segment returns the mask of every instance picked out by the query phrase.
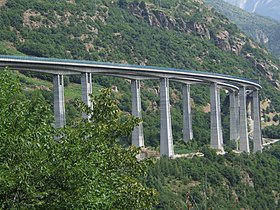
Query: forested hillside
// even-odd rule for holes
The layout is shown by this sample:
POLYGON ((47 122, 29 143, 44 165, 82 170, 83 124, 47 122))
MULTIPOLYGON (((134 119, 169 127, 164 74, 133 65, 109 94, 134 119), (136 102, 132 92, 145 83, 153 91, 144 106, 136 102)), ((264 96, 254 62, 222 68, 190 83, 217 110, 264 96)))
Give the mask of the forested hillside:
MULTIPOLYGON (((266 127, 266 136, 279 138, 279 115, 280 110, 279 77, 280 61, 248 37, 226 18, 200 0, 147 0, 143 1, 117 0, 47 0, 43 1, 29 0, 0 0, 0 54, 79 59, 147 65, 153 65, 214 72, 239 76, 259 80, 262 85, 261 99, 267 101, 262 107, 262 113, 267 124, 273 121, 275 126, 266 127)), ((275 209, 279 208, 279 145, 264 153, 250 156, 243 154, 239 155, 232 153, 228 135, 229 118, 228 113, 229 100, 225 91, 221 91, 224 140, 227 145, 226 149, 229 153, 224 156, 218 156, 206 146, 210 139, 209 87, 195 85, 191 87, 194 133, 194 141, 187 145, 181 142, 182 136, 182 104, 181 85, 172 81, 170 93, 173 133, 177 153, 202 151, 206 157, 196 157, 192 159, 158 160, 148 172, 148 179, 142 178, 148 187, 155 187, 160 193, 160 203, 153 208, 162 209, 186 209, 186 201, 196 209, 210 208, 219 209, 275 209)), ((157 151, 159 143, 159 81, 142 81, 141 90, 145 144, 157 151)), ((93 76, 94 91, 104 87, 113 89, 115 98, 123 111, 131 112, 131 104, 130 81, 111 77, 93 76)), ((28 95, 36 89, 40 89, 40 93, 48 102, 52 104, 51 75, 27 73, 27 77, 19 73, 20 80, 25 86, 25 94, 28 95), (30 79, 29 77, 36 77, 44 80, 30 79)), ((74 125, 80 114, 75 107, 73 99, 79 97, 79 75, 65 79, 66 89, 73 90, 67 97, 68 125, 74 125)), ((129 144, 129 138, 121 138, 123 144, 129 144)), ((80 161, 87 173, 91 173, 84 163, 80 161)), ((105 171, 105 176, 100 175, 100 180, 107 176, 105 171)), ((38 147, 32 144, 25 147, 38 147)), ((63 164, 63 155, 59 161, 63 164)), ((40 175, 45 176, 40 168, 40 175)), ((133 170, 129 171, 134 175, 133 170)), ((24 167, 29 167, 27 163, 24 167)))
POLYGON ((270 52, 279 58, 280 58, 280 39, 279 35, 280 31, 280 22, 258 15, 254 13, 250 13, 231 5, 227 3, 222 0, 205 0, 206 3, 212 6, 227 17, 234 23, 244 32, 250 37, 254 38, 257 42, 262 44, 262 45, 267 47, 270 52))
POLYGON ((238 155, 230 152, 223 156, 217 156, 214 150, 209 149, 205 147, 201 151, 206 155, 203 157, 195 157, 191 159, 182 159, 169 160, 165 158, 160 159, 149 171, 147 185, 156 188, 160 193, 160 203, 157 209, 188 209, 187 206, 191 209, 231 209, 235 210, 240 209, 280 209, 279 177, 280 157, 280 146, 279 144, 262 153, 248 155, 244 154, 238 155))
MULTIPOLYGON (((9 0, 2 1, 0 17, 0 38, 3 54, 15 54, 16 50, 27 55, 49 57, 83 59, 112 62, 164 66, 215 72, 251 78, 260 79, 263 86, 262 99, 266 97, 271 99, 270 111, 280 111, 278 88, 279 88, 279 62, 241 32, 223 16, 206 6, 200 1, 138 1, 93 1, 89 0, 77 1, 23 1, 9 0)), ((144 127, 153 129, 145 129, 147 145, 157 146, 159 137, 159 100, 158 91, 159 85, 157 81, 148 81, 143 83, 142 96, 144 127)), ((208 88, 192 86, 192 97, 194 101, 194 122, 201 126, 195 130, 209 130, 208 122, 200 119, 209 119, 208 113, 201 112, 209 102, 208 88)), ((130 111, 130 105, 129 82, 124 80, 101 77, 94 77, 94 81, 105 87, 117 86, 120 105, 123 110, 130 111)), ((171 83, 171 96, 174 136, 175 141, 182 138, 181 99, 180 85, 171 83)), ((201 135, 206 143, 209 139, 209 134, 200 132, 194 138, 202 139, 201 135)), ((78 77, 72 77, 70 81, 79 82, 78 77)), ((225 117, 225 137, 228 132, 225 117)), ((51 78, 41 75, 41 78, 51 78)), ((223 94, 223 101, 227 95, 223 94)))
MULTIPOLYGON (((121 136, 129 134, 138 120, 120 111, 111 92, 105 89, 98 96, 93 97, 94 105, 92 110, 85 106, 79 104, 80 109, 90 114, 93 120, 87 121, 77 121, 74 126, 58 130, 54 129, 52 125, 52 112, 48 103, 42 96, 42 92, 38 90, 28 94, 21 86, 17 77, 9 71, 0 71, 0 78, 0 168, 0 209, 152 209, 216 209, 278 209, 280 196, 279 187, 280 145, 275 145, 262 153, 252 154, 237 154, 230 151, 223 156, 217 156, 216 151, 204 146, 201 150, 205 157, 181 158, 173 160, 164 157, 152 162, 148 159, 140 161, 135 158, 139 151, 135 148, 122 148, 115 140, 121 136), (54 141, 53 135, 61 136, 59 141, 54 141)), ((197 142, 192 142, 189 147, 194 148, 197 142)))

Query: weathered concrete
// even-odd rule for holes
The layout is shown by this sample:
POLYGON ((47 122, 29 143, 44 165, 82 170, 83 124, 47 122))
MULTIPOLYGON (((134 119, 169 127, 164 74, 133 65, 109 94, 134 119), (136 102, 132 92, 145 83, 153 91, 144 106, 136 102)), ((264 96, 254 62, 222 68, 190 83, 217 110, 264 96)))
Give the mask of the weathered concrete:
POLYGON ((236 122, 237 138, 237 143, 240 139, 240 103, 239 96, 239 92, 236 92, 236 105, 237 103, 236 108, 236 122))
POLYGON ((248 130, 247 126, 247 122, 246 99, 246 88, 241 86, 239 94, 240 104, 240 130, 239 128, 240 134, 240 151, 243 151, 248 153, 250 152, 249 147, 248 130))
POLYGON ((64 93, 64 86, 63 75, 54 75, 53 80, 53 85, 54 103, 54 114, 55 120, 54 125, 55 123, 55 128, 62 128, 64 127, 66 123, 65 116, 65 112, 64 93))
POLYGON ((170 103, 169 98, 169 79, 167 78, 161 78, 160 81, 160 124, 161 122, 160 129, 160 152, 161 156, 165 156, 172 157, 174 156, 173 139, 172 133, 171 122, 170 103))
POLYGON ((248 131, 248 135, 251 137, 253 137, 252 135, 253 129, 253 125, 254 127, 253 122, 253 99, 252 95, 248 95, 248 94, 247 92, 246 100, 247 108, 246 106, 247 116, 248 131))
MULTIPOLYGON (((82 94, 82 99, 85 104, 89 107, 91 108, 92 106, 90 98, 90 94, 92 94, 92 74, 90 73, 82 73, 81 78, 82 94)), ((89 117, 91 117, 86 114, 84 113, 82 114, 83 118, 88 119, 89 117)))
POLYGON ((254 136, 253 134, 254 141, 253 152, 262 151, 262 143, 261 126, 261 122, 260 107, 259 94, 258 90, 254 90, 253 93, 253 110, 254 128, 254 136))
POLYGON ((219 119, 219 129, 220 127, 219 131, 219 135, 220 143, 223 150, 223 129, 222 125, 221 112, 222 114, 221 109, 220 94, 220 88, 218 85, 217 89, 218 95, 217 101, 218 99, 218 103, 219 119))
POLYGON ((229 94, 230 108, 229 106, 230 116, 230 140, 236 141, 238 136, 237 125, 237 117, 239 113, 237 113, 237 109, 238 105, 237 96, 235 91, 230 91, 229 94))
MULTIPOLYGON (((131 80, 131 84, 132 100, 132 115, 139 118, 142 118, 141 109, 141 102, 140 87, 141 85, 139 80, 131 80)), ((135 127, 132 133, 132 145, 134 145, 137 147, 144 147, 144 143, 143 126, 141 122, 139 125, 135 127)))
POLYGON ((222 144, 221 125, 221 115, 219 105, 220 96, 219 93, 217 83, 213 83, 210 85, 210 89, 211 117, 211 140, 210 144, 212 148, 223 150, 222 144))
POLYGON ((193 139, 193 135, 192 120, 191 108, 190 93, 190 85, 188 84, 184 84, 183 87, 183 139, 186 143, 187 142, 193 139))

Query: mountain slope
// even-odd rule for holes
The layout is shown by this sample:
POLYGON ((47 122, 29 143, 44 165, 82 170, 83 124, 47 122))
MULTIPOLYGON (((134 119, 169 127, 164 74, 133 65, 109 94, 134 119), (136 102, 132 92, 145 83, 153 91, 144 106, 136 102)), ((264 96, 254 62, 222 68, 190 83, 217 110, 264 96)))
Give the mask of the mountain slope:
POLYGON ((219 12, 227 17, 234 23, 244 32, 249 36, 255 39, 259 43, 267 47, 271 53, 280 58, 280 35, 279 37, 280 29, 280 22, 275 21, 271 19, 260 16, 256 14, 250 13, 231 5, 227 3, 222 0, 203 0, 208 4, 215 8, 219 12))
MULTIPOLYGON (((62 1, 58 4, 53 4, 49 1, 41 2, 8 0, 1 10, 0 24, 2 29, 0 33, 0 40, 10 41, 16 49, 28 55, 51 57, 59 57, 100 60, 118 62, 140 63, 150 65, 167 65, 171 67, 186 68, 224 73, 239 74, 243 71, 239 63, 248 64, 250 69, 255 67, 252 61, 243 57, 253 48, 260 52, 262 59, 271 60, 262 49, 248 39, 232 24, 223 17, 207 8, 201 1, 188 1, 184 2, 176 1, 161 1, 161 5, 153 4, 149 1, 140 3, 128 3, 124 6, 119 1, 97 1, 96 5, 90 1, 85 0, 81 2, 69 1, 62 1), (235 65, 228 65, 227 59, 236 60, 235 65), (211 58, 217 54, 228 59, 211 58), (226 68, 230 66, 236 66, 231 70, 226 68), (206 53, 203 45, 210 50, 206 53), (152 49, 149 53, 146 49, 152 49)), ((253 70, 245 70, 249 73, 253 70)))
MULTIPOLYGON (((226 18, 212 9, 206 6, 199 0, 190 0, 182 1, 176 0, 146 1, 64 0, 59 1, 51 0, 40 1, 32 0, 9 0, 0 2, 0 41, 6 45, 0 46, 1 53, 14 54, 13 49, 28 55, 49 57, 83 59, 112 62, 164 66, 216 72, 256 79, 260 79, 263 89, 261 93, 261 99, 270 98, 271 106, 266 111, 280 110, 279 79, 279 73, 280 63, 264 49, 247 37, 233 24, 226 18)), ((227 153, 226 157, 216 156, 214 151, 203 148, 205 157, 201 158, 168 160, 163 158, 149 173, 147 185, 156 187, 160 193, 160 203, 157 209, 185 209, 186 193, 190 192, 190 202, 198 209, 209 208, 222 209, 275 209, 279 208, 279 150, 249 156, 245 154, 236 155, 231 152, 227 153)), ((157 80, 143 82, 141 86, 141 93, 145 138, 145 144, 156 148, 159 144, 159 84, 157 80)), ((209 142, 209 136, 210 115, 204 111, 210 100, 208 87, 192 85, 191 90, 191 96, 193 100, 193 122, 195 139, 188 146, 195 150, 209 142)), ((120 101, 121 108, 126 111, 130 111, 131 102, 130 93, 130 82, 126 80, 99 76, 94 76, 93 81, 104 87, 114 88, 116 99, 120 101)), ((182 105, 181 84, 171 82, 170 98, 171 102, 172 122, 175 144, 182 138, 182 105)), ((225 143, 229 142, 228 131, 228 99, 225 92, 221 91, 221 103, 223 111, 223 131, 225 143)), ((79 83, 78 76, 69 80, 79 83)), ((43 77, 46 75, 35 75, 43 77)))
POLYGON ((249 12, 254 13, 267 17, 269 17, 278 21, 280 21, 280 12, 279 14, 280 8, 280 2, 277 0, 224 0, 227 2, 235 6, 245 10, 249 12))
MULTIPOLYGON (((270 55, 262 48, 239 31, 236 26, 223 16, 205 5, 202 1, 196 0, 181 1, 177 0, 173 1, 166 0, 158 1, 107 1, 95 0, 69 1, 63 0, 58 2, 53 0, 44 1, 26 0, 7 0, 0 10, 0 41, 8 43, 15 49, 27 55, 49 57, 83 59, 112 62, 116 62, 147 65, 155 65, 215 72, 257 79, 261 78, 261 82, 264 87, 262 98, 268 97, 272 100, 270 110, 280 110, 279 97, 279 61, 270 55)), ((159 98, 158 91, 159 85, 157 81, 145 81, 142 88, 143 102, 143 112, 145 135, 148 145, 158 146, 159 132, 159 98)), ((171 98, 174 134, 174 140, 182 139, 182 116, 180 84, 171 83, 171 98)), ((129 82, 124 80, 105 77, 95 77, 94 81, 106 87, 116 86, 119 92, 118 96, 122 107, 126 111, 130 111, 130 93, 129 82)), ((199 106, 206 106, 209 102, 209 91, 207 87, 194 86, 192 88, 192 98, 194 99, 195 109, 202 110, 199 106)), ((207 130, 208 120, 201 121, 202 115, 208 119, 207 113, 199 114, 194 109, 194 124, 201 125, 207 130)), ((205 143, 209 140, 209 134, 205 132, 199 132, 201 128, 195 127, 195 137, 205 143)), ((78 78, 69 78, 73 81, 79 82, 78 78)), ((224 131, 228 131, 226 124, 224 131)), ((225 92, 222 99, 226 97, 225 92)))

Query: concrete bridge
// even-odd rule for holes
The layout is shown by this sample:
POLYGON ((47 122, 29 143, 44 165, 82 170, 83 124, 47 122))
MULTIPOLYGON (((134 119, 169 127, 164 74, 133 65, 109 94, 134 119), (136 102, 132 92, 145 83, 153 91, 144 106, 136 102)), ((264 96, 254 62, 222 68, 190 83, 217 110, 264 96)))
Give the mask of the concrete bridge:
MULTIPOLYGON (((81 74, 82 96, 82 100, 89 106, 91 105, 89 94, 92 93, 92 74, 106 75, 110 76, 126 78, 131 80, 132 102, 132 114, 137 117, 141 117, 141 108, 140 85, 140 80, 156 79, 160 79, 160 154, 172 157, 174 153, 172 132, 169 93, 169 81, 172 80, 183 84, 183 138, 186 142, 190 141, 193 137, 190 95, 190 88, 192 84, 201 84, 210 86, 211 124, 211 137, 210 143, 211 147, 219 150, 223 150, 223 141, 221 117, 220 92, 221 87, 228 90, 230 102, 230 139, 234 141, 240 140, 239 150, 249 153, 249 145, 247 115, 247 105, 246 96, 249 91, 252 100, 250 114, 253 120, 253 130, 254 152, 262 151, 262 141, 260 119, 260 112, 259 91, 262 87, 257 82, 248 79, 225 75, 206 72, 149 66, 130 65, 78 60, 55 59, 31 57, 0 56, 0 67, 9 67, 15 70, 41 72, 53 74, 54 113, 55 119, 55 127, 59 128, 64 127, 66 123, 65 118, 64 91, 63 76, 81 74)), ((143 126, 141 124, 134 129, 132 136, 132 144, 138 147, 144 146, 143 126)))

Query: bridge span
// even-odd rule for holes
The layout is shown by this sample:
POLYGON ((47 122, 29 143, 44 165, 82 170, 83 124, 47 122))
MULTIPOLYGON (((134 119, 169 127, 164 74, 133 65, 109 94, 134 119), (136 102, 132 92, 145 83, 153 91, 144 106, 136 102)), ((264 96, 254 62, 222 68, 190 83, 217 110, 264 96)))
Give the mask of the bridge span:
MULTIPOLYGON (((80 60, 58 59, 47 58, 29 57, 8 56, 0 55, 0 67, 9 67, 14 70, 29 71, 48 73, 53 75, 54 112, 55 120, 55 127, 60 128, 66 126, 65 115, 63 76, 81 74, 82 95, 82 99, 88 106, 92 106, 88 95, 92 93, 92 74, 106 75, 125 78, 131 80, 132 102, 132 114, 137 117, 141 117, 141 108, 140 85, 140 80, 156 79, 160 79, 160 154, 173 157, 174 153, 172 132, 169 93, 169 82, 170 80, 182 83, 183 87, 183 139, 187 142, 193 139, 192 121, 190 97, 190 88, 192 84, 201 84, 210 86, 211 124, 211 137, 210 143, 211 147, 219 150, 223 150, 223 141, 221 117, 220 94, 220 88, 228 89, 230 102, 230 139, 234 141, 239 141, 239 150, 249 153, 249 145, 247 115, 247 99, 246 95, 250 92, 252 96, 251 106, 252 105, 250 114, 254 122, 253 129, 254 152, 261 151, 262 147, 261 124, 259 93, 261 85, 253 80, 232 76, 206 72, 169 68, 110 63, 80 60)), ((132 136, 132 144, 138 147, 144 147, 143 125, 141 124, 134 129, 132 136)))

